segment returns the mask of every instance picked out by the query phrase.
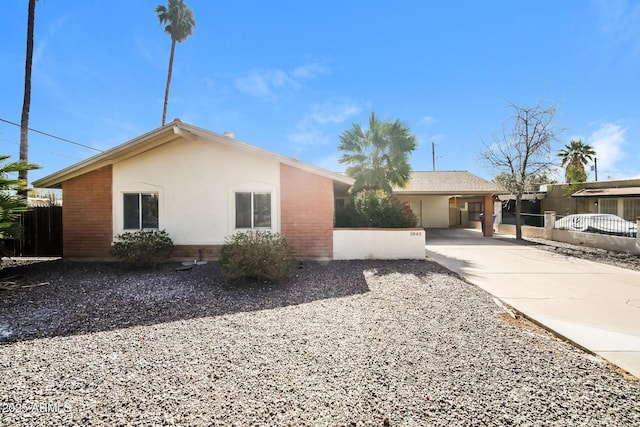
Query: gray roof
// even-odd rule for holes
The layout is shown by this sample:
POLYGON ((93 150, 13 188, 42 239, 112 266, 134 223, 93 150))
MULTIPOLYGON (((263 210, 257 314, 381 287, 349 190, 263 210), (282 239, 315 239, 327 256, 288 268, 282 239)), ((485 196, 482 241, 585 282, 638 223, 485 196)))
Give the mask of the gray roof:
POLYGON ((412 171, 410 181, 405 188, 394 188, 394 193, 399 194, 432 194, 465 195, 496 194, 505 191, 498 185, 466 171, 412 171))

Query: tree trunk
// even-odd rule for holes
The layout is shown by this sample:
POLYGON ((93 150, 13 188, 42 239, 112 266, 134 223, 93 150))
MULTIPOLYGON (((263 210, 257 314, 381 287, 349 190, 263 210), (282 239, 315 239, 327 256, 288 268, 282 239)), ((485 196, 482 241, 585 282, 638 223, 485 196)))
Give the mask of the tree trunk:
MULTIPOLYGON (((36 0, 29 0, 28 9, 27 43, 26 50, 25 71, 24 94, 20 128, 19 160, 28 163, 28 137, 29 117, 31 94, 31 84, 34 32, 35 10, 36 0)), ((19 179, 23 180, 26 184, 28 180, 28 170, 23 170, 18 173, 19 179)), ((26 189, 19 193, 26 198, 26 189)))
POLYGON ((172 74, 172 69, 176 42, 172 37, 172 42, 169 62, 168 71, 168 75, 167 79, 165 92, 163 112, 162 119, 162 126, 164 126, 166 122, 166 117, 168 102, 169 93, 172 74))
POLYGON ((522 226, 521 205, 522 195, 520 194, 516 194, 515 206, 516 224, 516 239, 518 240, 522 240, 522 226))

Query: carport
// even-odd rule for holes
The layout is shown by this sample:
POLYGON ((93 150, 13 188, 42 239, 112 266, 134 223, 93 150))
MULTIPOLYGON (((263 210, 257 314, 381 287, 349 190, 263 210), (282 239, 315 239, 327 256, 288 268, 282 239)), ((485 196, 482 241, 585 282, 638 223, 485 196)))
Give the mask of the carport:
POLYGON ((408 203, 418 218, 418 226, 423 228, 484 228, 486 236, 491 236, 493 232, 492 222, 493 220, 495 195, 501 193, 502 189, 497 184, 486 180, 467 171, 414 171, 408 184, 403 188, 394 188, 394 194, 400 200, 408 203))

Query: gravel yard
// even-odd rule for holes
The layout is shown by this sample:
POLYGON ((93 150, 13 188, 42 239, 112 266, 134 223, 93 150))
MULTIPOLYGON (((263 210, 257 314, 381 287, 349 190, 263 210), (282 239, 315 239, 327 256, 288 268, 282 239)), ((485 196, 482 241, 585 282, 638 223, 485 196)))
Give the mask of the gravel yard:
POLYGON ((429 425, 640 426, 640 382, 523 320, 515 320, 501 312, 489 295, 430 261, 304 263, 290 282, 282 285, 230 287, 222 282, 216 262, 179 272, 169 265, 153 271, 131 272, 110 264, 80 264, 52 261, 0 271, 0 276, 17 276, 21 284, 45 285, 0 292, 0 425, 181 425, 414 426, 429 425))

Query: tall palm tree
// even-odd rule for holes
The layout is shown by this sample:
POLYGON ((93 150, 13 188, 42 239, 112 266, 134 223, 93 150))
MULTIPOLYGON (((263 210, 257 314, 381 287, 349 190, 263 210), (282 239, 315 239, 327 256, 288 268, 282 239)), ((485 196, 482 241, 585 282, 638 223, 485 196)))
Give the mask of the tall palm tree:
MULTIPOLYGON (((25 71, 24 94, 22 112, 21 116, 20 131, 19 160, 24 163, 28 163, 28 134, 29 118, 31 95, 31 80, 34 36, 35 8, 37 0, 29 0, 28 9, 27 38, 26 50, 25 71)), ((19 173, 18 177, 26 183, 28 180, 28 169, 21 169, 19 173)), ((26 198, 26 190, 19 193, 26 198)))
POLYGON ((573 140, 568 144, 566 144, 564 148, 558 151, 557 156, 561 158, 561 166, 565 168, 565 178, 567 183, 569 183, 573 180, 572 178, 577 176, 586 178, 585 166, 593 159, 596 153, 592 146, 584 144, 582 140, 573 140))
POLYGON ((344 152, 339 160, 340 163, 348 165, 346 171, 347 175, 355 179, 353 191, 357 192, 364 189, 379 189, 391 194, 393 186, 403 187, 409 181, 411 169, 408 156, 416 147, 415 137, 410 132, 399 120, 392 122, 388 121, 380 122, 373 111, 369 119, 369 128, 365 130, 358 124, 353 124, 352 128, 341 133, 338 149, 344 152))
POLYGON ((158 17, 160 24, 166 24, 164 29, 171 37, 172 42, 168 70, 168 74, 165 92, 162 120, 162 126, 166 121, 166 116, 173 63, 176 42, 180 43, 190 36, 196 24, 194 18, 193 11, 187 7, 183 0, 168 0, 168 6, 158 5, 155 10, 158 17))

